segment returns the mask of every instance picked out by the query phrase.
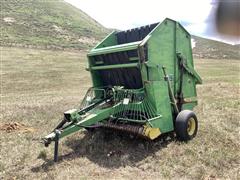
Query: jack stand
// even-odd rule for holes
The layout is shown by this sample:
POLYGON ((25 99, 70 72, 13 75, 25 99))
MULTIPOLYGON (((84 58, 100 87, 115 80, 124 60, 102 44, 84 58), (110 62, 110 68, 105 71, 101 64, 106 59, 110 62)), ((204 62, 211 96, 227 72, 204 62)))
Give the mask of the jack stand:
POLYGON ((54 153, 54 162, 57 162, 58 160, 58 149, 59 141, 60 131, 59 130, 55 130, 55 134, 56 134, 55 138, 54 153))

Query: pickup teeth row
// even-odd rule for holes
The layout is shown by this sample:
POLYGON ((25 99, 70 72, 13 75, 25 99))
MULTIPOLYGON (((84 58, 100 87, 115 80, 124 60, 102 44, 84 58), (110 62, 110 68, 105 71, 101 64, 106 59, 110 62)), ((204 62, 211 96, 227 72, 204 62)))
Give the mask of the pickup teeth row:
POLYGON ((117 130, 129 133, 135 135, 142 137, 145 137, 144 132, 144 127, 142 126, 133 125, 125 124, 117 124, 110 122, 106 122, 108 123, 98 123, 96 124, 100 126, 99 127, 107 128, 110 129, 117 130))

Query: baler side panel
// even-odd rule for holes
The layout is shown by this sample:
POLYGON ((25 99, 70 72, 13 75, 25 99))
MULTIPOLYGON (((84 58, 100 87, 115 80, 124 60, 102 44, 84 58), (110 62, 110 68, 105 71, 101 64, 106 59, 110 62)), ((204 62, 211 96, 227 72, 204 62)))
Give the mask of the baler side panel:
MULTIPOLYGON (((173 50, 174 48, 174 22, 166 20, 157 27, 151 34, 151 36, 149 40, 148 41, 148 57, 149 63, 166 67, 166 70, 168 75, 173 76, 174 74, 174 62, 175 54, 173 50)), ((162 70, 160 69, 161 72, 158 71, 160 70, 155 68, 155 69, 151 68, 150 77, 154 80, 159 80, 159 73, 162 73, 162 70)), ((174 85, 174 84, 173 80, 171 83, 172 89, 174 85)))
POLYGON ((172 108, 170 104, 170 99, 168 95, 168 89, 167 82, 165 81, 149 81, 149 83, 145 84, 146 90, 150 97, 152 97, 148 100, 152 101, 154 106, 155 106, 156 110, 159 115, 162 115, 162 117, 151 122, 154 128, 160 128, 161 133, 169 132, 173 130, 174 128, 172 118, 172 108), (155 100, 158 99, 158 101, 155 100))
POLYGON ((117 39, 115 33, 116 35, 116 31, 114 31, 111 33, 98 44, 92 49, 96 49, 101 48, 112 46, 117 45, 117 39))
MULTIPOLYGON (((184 30, 182 26, 177 23, 176 26, 176 53, 180 53, 186 62, 186 65, 192 69, 194 68, 193 58, 192 54, 191 43, 191 36, 184 30)), ((194 77, 187 72, 185 71, 184 70, 182 88, 183 98, 187 99, 191 98, 196 100, 197 95, 196 90, 196 82, 194 77)), ((193 107, 197 105, 197 101, 194 101, 194 102, 183 104, 182 109, 193 109, 193 107)), ((175 88, 179 90, 180 82, 180 78, 177 85, 178 87, 179 88, 175 88)), ((178 77, 180 77, 180 71, 178 71, 178 77)))
MULTIPOLYGON (((148 51, 148 63, 154 65, 150 68, 148 67, 150 83, 146 85, 148 93, 151 91, 151 95, 154 99, 152 100, 158 113, 163 117, 155 122, 159 127, 161 132, 168 132, 173 130, 174 128, 173 124, 172 109, 170 102, 169 92, 168 88, 167 83, 164 79, 162 68, 163 66, 166 67, 167 74, 173 79, 174 73, 174 63, 175 59, 174 46, 174 21, 166 20, 158 26, 151 34, 151 36, 147 43, 148 51)), ((171 88, 174 88, 174 81, 171 81, 171 88)))
MULTIPOLYGON (((103 82, 100 77, 101 77, 100 74, 100 72, 98 71, 90 71, 92 83, 92 87, 101 87, 103 86, 103 82)), ((88 61, 89 67, 88 67, 89 69, 92 65, 91 63, 93 58, 95 57, 88 57, 88 61)))

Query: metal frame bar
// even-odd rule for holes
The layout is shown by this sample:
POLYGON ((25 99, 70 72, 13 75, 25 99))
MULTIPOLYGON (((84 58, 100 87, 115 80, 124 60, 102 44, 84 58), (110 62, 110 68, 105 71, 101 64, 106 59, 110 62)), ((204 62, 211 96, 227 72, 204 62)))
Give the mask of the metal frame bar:
POLYGON ((88 52, 88 56, 94 56, 104 54, 106 54, 118 52, 132 50, 137 49, 139 45, 142 41, 138 41, 136 42, 135 42, 124 44, 117 45, 103 48, 93 49, 89 54, 88 52))
POLYGON ((138 63, 130 63, 126 64, 121 64, 111 65, 97 66, 91 67, 90 70, 101 70, 112 69, 123 68, 127 68, 138 67, 138 63))

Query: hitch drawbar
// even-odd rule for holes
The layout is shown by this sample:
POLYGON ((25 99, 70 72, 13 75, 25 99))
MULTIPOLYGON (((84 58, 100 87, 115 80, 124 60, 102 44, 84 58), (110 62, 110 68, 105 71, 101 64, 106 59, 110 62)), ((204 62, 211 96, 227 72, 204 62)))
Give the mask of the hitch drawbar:
MULTIPOLYGON (((140 137, 148 139, 154 139, 160 135, 161 133, 159 129, 160 128, 153 128, 145 126, 140 126, 124 124, 115 124, 111 122, 107 122, 105 123, 96 123, 95 125, 86 127, 84 128, 103 128, 115 130, 128 133, 140 137)), ((60 140, 61 131, 57 129, 52 133, 48 136, 49 137, 44 139, 44 143, 46 147, 53 141, 54 141, 54 162, 57 162, 58 160, 59 138, 60 140)))

